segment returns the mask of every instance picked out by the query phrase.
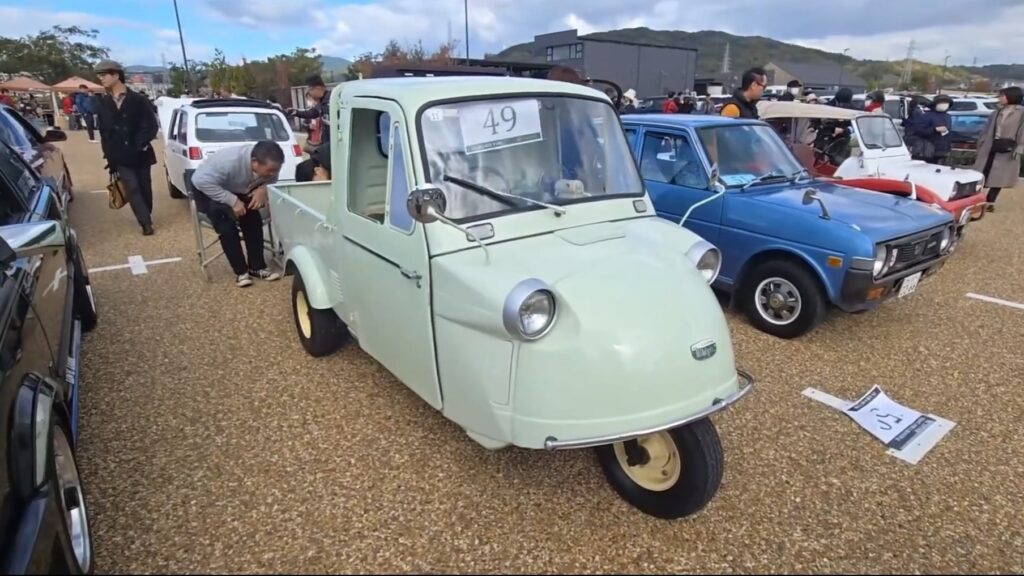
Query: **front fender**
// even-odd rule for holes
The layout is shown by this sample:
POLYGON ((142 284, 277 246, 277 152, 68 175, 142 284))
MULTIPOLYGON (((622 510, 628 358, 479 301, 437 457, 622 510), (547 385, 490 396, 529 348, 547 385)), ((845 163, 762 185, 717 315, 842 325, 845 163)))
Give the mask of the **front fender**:
POLYGON ((296 271, 301 275, 309 304, 316 309, 324 309, 331 308, 340 302, 338 295, 328 290, 330 276, 327 268, 320 257, 312 250, 307 247, 299 245, 292 248, 286 253, 285 260, 286 270, 296 271))

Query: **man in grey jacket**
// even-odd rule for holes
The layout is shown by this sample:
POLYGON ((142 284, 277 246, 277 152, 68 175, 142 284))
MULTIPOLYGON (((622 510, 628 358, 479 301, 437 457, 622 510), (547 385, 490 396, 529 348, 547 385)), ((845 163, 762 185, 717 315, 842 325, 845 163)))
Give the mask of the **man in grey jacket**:
POLYGON ((202 162, 191 177, 197 209, 208 217, 217 233, 225 255, 237 277, 236 285, 240 287, 251 286, 253 277, 272 282, 280 278, 280 274, 268 271, 264 257, 262 208, 268 205, 267 185, 276 183, 284 158, 284 152, 275 141, 266 140, 255 143, 243 144, 222 149, 202 162), (239 227, 245 242, 248 263, 239 239, 239 227))

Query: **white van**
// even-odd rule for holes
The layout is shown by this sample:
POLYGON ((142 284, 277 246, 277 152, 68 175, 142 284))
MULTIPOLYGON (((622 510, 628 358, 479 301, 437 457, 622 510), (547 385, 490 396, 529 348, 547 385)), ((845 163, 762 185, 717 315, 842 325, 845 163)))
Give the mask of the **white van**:
POLYGON ((167 109, 158 105, 159 115, 169 117, 165 123, 161 117, 161 135, 164 142, 164 161, 169 191, 173 198, 184 198, 185 183, 201 162, 223 148, 235 145, 269 139, 278 143, 286 155, 279 177, 280 181, 294 180, 296 167, 302 160, 303 152, 283 112, 273 104, 257 100, 241 98, 203 98, 189 100, 174 108, 168 114, 167 109))

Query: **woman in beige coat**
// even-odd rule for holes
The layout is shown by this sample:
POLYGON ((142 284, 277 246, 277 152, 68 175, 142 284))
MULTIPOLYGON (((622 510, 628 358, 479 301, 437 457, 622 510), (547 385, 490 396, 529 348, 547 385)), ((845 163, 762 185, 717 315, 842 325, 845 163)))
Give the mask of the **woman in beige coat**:
POLYGON ((987 201, 987 211, 993 211, 996 199, 1003 188, 1012 188, 1017 186, 1021 163, 1021 157, 1024 153, 1024 92, 1019 86, 1002 89, 999 94, 999 107, 997 112, 991 114, 984 128, 978 137, 977 154, 974 169, 981 172, 985 175, 984 185, 988 188, 987 201))

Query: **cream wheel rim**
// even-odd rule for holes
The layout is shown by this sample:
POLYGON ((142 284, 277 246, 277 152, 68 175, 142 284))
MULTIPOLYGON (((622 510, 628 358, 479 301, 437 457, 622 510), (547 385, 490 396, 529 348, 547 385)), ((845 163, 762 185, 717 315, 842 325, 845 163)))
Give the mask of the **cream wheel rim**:
POLYGON ((298 290, 296 294, 297 321, 304 337, 308 339, 311 338, 311 321, 309 315, 309 306, 305 296, 304 291, 298 290))
POLYGON ((629 465, 624 443, 616 443, 613 447, 616 456, 621 467, 634 482, 643 488, 652 491, 659 492, 667 490, 673 487, 679 479, 682 469, 681 456, 675 442, 668 432, 665 431, 637 438, 638 445, 646 451, 649 457, 648 462, 634 466, 629 465))

